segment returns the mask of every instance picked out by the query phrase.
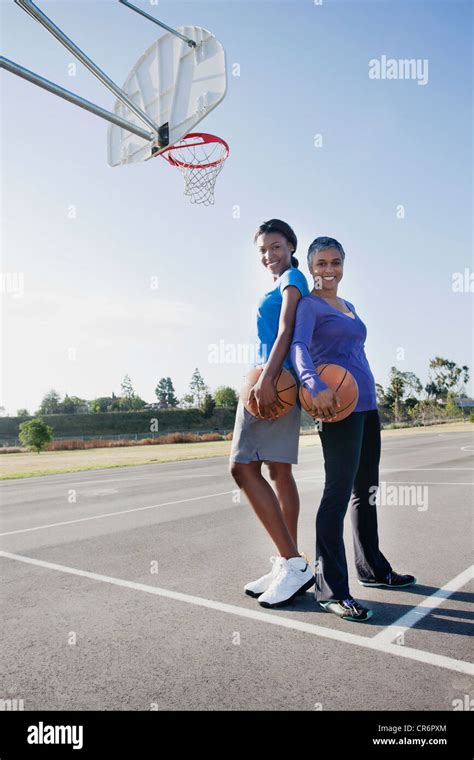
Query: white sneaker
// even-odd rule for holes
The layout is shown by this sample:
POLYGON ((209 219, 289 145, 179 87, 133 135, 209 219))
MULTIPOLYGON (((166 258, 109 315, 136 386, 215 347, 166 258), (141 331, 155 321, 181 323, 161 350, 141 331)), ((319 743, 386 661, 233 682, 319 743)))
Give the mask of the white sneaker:
MULTIPOLYGON (((272 564, 272 570, 255 581, 247 583, 244 587, 245 593, 255 598, 259 596, 267 590, 278 571, 280 562, 284 558, 280 556, 271 556, 270 560, 272 564)), ((308 562, 310 561, 304 551, 299 553, 308 562)), ((301 594, 305 593, 305 590, 296 593, 301 594)))
POLYGON ((271 556, 270 560, 272 564, 272 568, 270 572, 262 576, 258 579, 252 582, 247 583, 244 587, 245 593, 253 597, 257 597, 268 589, 273 579, 278 572, 279 566, 281 562, 284 558, 279 556, 271 556))
POLYGON ((258 601, 261 606, 269 608, 282 605, 290 601, 298 594, 302 594, 309 588, 315 584, 315 578, 305 557, 299 556, 287 560, 283 558, 278 567, 278 571, 265 592, 259 596, 258 601))

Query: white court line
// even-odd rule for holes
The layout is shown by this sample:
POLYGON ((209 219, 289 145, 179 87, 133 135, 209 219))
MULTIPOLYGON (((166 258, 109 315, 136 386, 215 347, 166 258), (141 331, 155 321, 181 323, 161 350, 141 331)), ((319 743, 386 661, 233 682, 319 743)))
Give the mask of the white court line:
POLYGON ((123 587, 218 611, 307 633, 345 643, 413 660, 458 672, 474 675, 474 666, 468 662, 416 649, 376 640, 377 637, 368 637, 328 628, 293 619, 282 617, 276 614, 262 612, 166 589, 81 570, 74 568, 7 552, 0 550, 0 556, 29 564, 123 587))
MULTIPOLYGON (((210 494, 206 494, 195 497, 139 507, 96 515, 48 524, 10 531, 0 533, 0 537, 18 534, 79 523, 99 519, 113 517, 122 515, 171 505, 175 505, 213 497, 232 494, 237 489, 233 489, 229 491, 210 494)), ((405 485, 409 484, 420 485, 473 485, 474 483, 425 482, 389 481, 384 482, 399 485, 405 485)), ((296 482, 311 481, 317 481, 321 486, 324 482, 318 479, 318 474, 307 477, 300 478, 295 476, 296 482)), ((400 471, 399 468, 387 471, 400 471)), ((96 485, 100 485, 100 482, 95 481, 96 485)))
POLYGON ((406 485, 444 485, 467 486, 474 486, 474 481, 468 482, 449 482, 427 481, 408 481, 405 480, 401 481, 382 481, 387 484, 406 485))
MULTIPOLYGON (((0 537, 35 531, 50 528, 79 523, 87 521, 118 516, 125 514, 157 508, 171 505, 175 505, 218 496, 233 494, 238 488, 228 491, 202 495, 194 497, 139 507, 124 510, 120 510, 110 513, 106 513, 49 524, 37 526, 0 533, 0 537)), ((306 478, 299 478, 298 481, 309 480, 314 480, 313 476, 306 478)))
MULTIPOLYGON (((17 485, 37 485, 36 481, 44 481, 49 478, 58 479, 50 485, 61 487, 68 486, 66 487, 89 485, 95 485, 109 483, 121 483, 125 485, 130 482, 137 482, 142 483, 147 480, 153 481, 162 476, 156 473, 148 472, 144 472, 137 475, 127 475, 125 472, 121 477, 101 479, 100 476, 104 471, 98 471, 98 477, 90 480, 82 480, 70 481, 66 479, 72 475, 77 475, 77 473, 57 473, 52 475, 36 476, 21 479, 17 478, 9 480, 0 480, 0 489, 8 486, 17 485)), ((215 473, 211 472, 198 473, 198 478, 216 477, 215 473)), ((180 460, 180 462, 165 462, 159 464, 174 464, 197 460, 180 460)), ((316 471, 315 469, 315 473, 324 476, 324 470, 316 471)), ((124 465, 124 469, 130 470, 130 467, 124 465)), ((83 473, 87 474, 91 471, 86 469, 83 473)), ((137 465, 136 467, 141 467, 141 465, 137 465)), ((295 477, 298 473, 294 473, 295 477)), ((147 465, 142 467, 149 467, 147 465)))
MULTIPOLYGON (((68 486, 77 486, 107 482, 131 482, 135 481, 140 482, 144 480, 155 480, 159 477, 161 477, 161 473, 152 472, 149 465, 124 465, 123 468, 107 468, 95 470, 83 470, 82 474, 87 475, 91 473, 97 473, 97 477, 89 480, 78 480, 70 482, 67 479, 72 476, 76 476, 82 473, 74 472, 57 473, 40 476, 33 476, 26 478, 15 478, 7 480, 0 480, 0 488, 21 483, 25 485, 31 484, 35 485, 37 480, 43 482, 49 479, 55 479, 52 485, 63 486, 66 479, 68 486), (119 477, 101 480, 102 477, 112 469, 121 469, 129 471, 133 468, 136 469, 142 468, 144 471, 137 475, 124 473, 119 477)), ((155 464, 180 464, 205 460, 199 460, 191 459, 157 463, 155 464)), ((215 477, 214 473, 210 472, 208 473, 199 473, 199 477, 215 477)))
MULTIPOLYGON (((79 473, 55 473, 55 474, 18 479, 0 480, 0 489, 19 484, 26 485, 31 484, 35 485, 37 481, 43 482, 48 479, 54 478, 58 478, 56 485, 61 486, 65 485, 70 486, 80 486, 88 484, 93 484, 111 482, 115 482, 142 481, 144 475, 150 474, 150 480, 157 477, 158 474, 144 473, 137 477, 126 477, 126 474, 119 478, 107 478, 107 480, 102 480, 98 477, 88 481, 82 480, 64 483, 60 478, 66 480, 69 475, 76 475, 79 473)), ((445 471, 449 472, 454 471, 474 471, 474 468, 409 468, 398 467, 394 468, 379 468, 379 472, 432 472, 445 471)), ((181 464, 190 462, 203 461, 190 459, 158 463, 156 464, 181 464)), ((151 465, 124 465, 123 469, 128 470, 133 467, 148 467, 151 465)), ((97 470, 98 476, 104 472, 108 472, 111 468, 106 468, 103 470, 97 470)), ((300 462, 296 467, 304 467, 309 464, 306 462, 300 462)), ((315 470, 315 474, 324 475, 324 470, 315 470)), ((204 474, 204 477, 211 477, 212 473, 204 474)), ((92 471, 84 470, 84 474, 92 471)), ((294 471, 295 476, 298 474, 294 471)), ((302 469, 302 473, 306 470, 302 469)))
POLYGON ((235 489, 229 491, 211 494, 207 494, 190 498, 167 502, 124 510, 81 518, 44 525, 37 526, 0 533, 0 537, 19 534, 33 531, 77 523, 104 518, 113 517, 124 514, 137 512, 172 505, 195 501, 202 499, 231 494, 235 489))
POLYGON ((474 565, 472 565, 438 590, 415 607, 409 611, 396 621, 373 637, 373 641, 387 643, 393 641, 398 635, 402 634, 415 625, 426 616, 434 609, 441 605, 444 600, 448 598, 474 578, 474 565))

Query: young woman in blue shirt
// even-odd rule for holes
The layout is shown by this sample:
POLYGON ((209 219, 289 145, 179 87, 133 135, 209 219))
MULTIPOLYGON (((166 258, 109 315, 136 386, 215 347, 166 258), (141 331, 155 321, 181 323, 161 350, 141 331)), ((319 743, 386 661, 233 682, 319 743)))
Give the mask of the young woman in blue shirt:
POLYGON ((273 286, 260 300, 257 310, 257 331, 259 344, 257 364, 264 364, 264 370, 248 396, 257 403, 258 416, 252 415, 239 400, 236 416, 230 459, 230 472, 238 486, 242 490, 276 546, 279 555, 271 557, 272 569, 262 577, 245 585, 244 590, 265 607, 274 607, 285 603, 314 585, 314 576, 307 560, 297 549, 297 525, 299 510, 299 497, 291 466, 297 463, 301 409, 298 401, 286 415, 277 418, 278 407, 282 405, 277 398, 276 383, 282 367, 288 368, 298 382, 289 357, 289 353, 298 302, 310 292, 306 278, 299 269, 296 257, 297 238, 291 227, 281 220, 273 219, 261 224, 254 237, 259 252, 261 263, 272 278, 273 286), (262 473, 262 463, 267 465, 275 491, 262 473))

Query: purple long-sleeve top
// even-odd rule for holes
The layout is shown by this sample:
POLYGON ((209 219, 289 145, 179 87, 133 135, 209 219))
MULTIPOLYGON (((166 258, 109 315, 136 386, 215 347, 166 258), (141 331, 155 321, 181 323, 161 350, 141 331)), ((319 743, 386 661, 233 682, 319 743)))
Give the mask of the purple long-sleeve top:
POLYGON ((375 381, 364 350, 364 345, 367 334, 366 326, 358 316, 351 302, 345 301, 348 308, 353 313, 354 317, 343 313, 318 296, 311 294, 300 299, 297 309, 294 332, 290 352, 290 358, 302 385, 314 396, 329 386, 315 373, 315 365, 326 363, 338 364, 346 368, 354 377, 359 387, 359 399, 354 411, 364 411, 377 408, 375 381))

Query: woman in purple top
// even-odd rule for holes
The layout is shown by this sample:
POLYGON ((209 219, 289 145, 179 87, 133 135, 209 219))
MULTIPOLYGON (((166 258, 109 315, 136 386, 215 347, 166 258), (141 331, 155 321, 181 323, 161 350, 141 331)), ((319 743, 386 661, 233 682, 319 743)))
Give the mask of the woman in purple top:
POLYGON ((343 276, 344 250, 336 239, 319 236, 308 249, 308 267, 316 285, 309 295, 301 299, 298 304, 290 358, 302 384, 311 393, 313 413, 323 421, 317 425, 323 451, 325 471, 325 487, 316 518, 316 599, 323 608, 349 620, 366 621, 373 613, 356 602, 350 594, 343 536, 344 519, 352 492, 351 511, 355 559, 359 583, 365 586, 403 587, 417 582, 414 576, 397 574, 379 549, 375 498, 378 485, 381 441, 375 382, 366 357, 364 347, 367 330, 352 304, 336 296, 338 285, 343 276), (340 364, 352 373, 359 387, 359 399, 354 411, 340 422, 330 422, 337 412, 339 401, 336 394, 316 373, 315 366, 323 363, 340 364))

